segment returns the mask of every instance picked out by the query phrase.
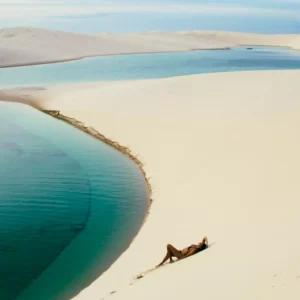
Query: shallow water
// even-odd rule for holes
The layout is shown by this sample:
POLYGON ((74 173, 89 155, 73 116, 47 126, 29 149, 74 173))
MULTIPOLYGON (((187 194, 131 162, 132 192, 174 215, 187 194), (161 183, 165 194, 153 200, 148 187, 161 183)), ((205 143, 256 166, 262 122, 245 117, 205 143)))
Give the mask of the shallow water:
POLYGON ((0 69, 0 87, 17 86, 42 85, 56 83, 68 83, 98 81, 108 81, 121 80, 161 78, 204 73, 257 70, 300 69, 300 53, 286 48, 272 47, 255 47, 251 50, 247 50, 247 47, 241 47, 230 50, 205 50, 189 52, 175 53, 151 54, 124 55, 90 58, 77 61, 45 65, 0 69))
POLYGON ((0 299, 6 300, 15 299, 18 294, 18 299, 44 300, 51 299, 69 299, 101 274, 128 246, 142 224, 148 205, 146 184, 140 170, 131 160, 111 147, 67 124, 24 105, 0 102, 0 267, 0 299), (113 244, 117 245, 113 254, 106 250, 113 244))

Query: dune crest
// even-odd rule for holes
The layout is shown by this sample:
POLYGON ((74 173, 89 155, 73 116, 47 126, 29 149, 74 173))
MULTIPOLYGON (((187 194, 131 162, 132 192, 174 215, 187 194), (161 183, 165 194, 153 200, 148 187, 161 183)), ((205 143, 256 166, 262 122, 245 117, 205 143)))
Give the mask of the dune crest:
POLYGON ((241 45, 287 46, 296 49, 300 49, 300 35, 265 35, 229 32, 203 31, 167 32, 156 31, 143 33, 121 34, 114 34, 104 33, 95 35, 71 33, 58 31, 34 28, 10 28, 0 30, 0 67, 19 66, 58 62, 80 59, 86 57, 109 55, 141 53, 174 52, 178 52, 209 49, 229 49, 241 45))

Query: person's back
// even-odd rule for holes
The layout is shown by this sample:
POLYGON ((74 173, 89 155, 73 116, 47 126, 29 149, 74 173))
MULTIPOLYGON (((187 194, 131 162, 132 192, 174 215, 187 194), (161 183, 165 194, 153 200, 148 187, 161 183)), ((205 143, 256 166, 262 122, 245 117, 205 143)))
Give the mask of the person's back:
POLYGON ((208 245, 205 243, 204 243, 199 247, 197 247, 197 249, 196 253, 197 253, 204 250, 208 248, 208 245))
POLYGON ((207 243, 207 239, 201 243, 197 245, 192 244, 192 245, 187 248, 189 250, 193 248, 196 249, 195 254, 206 249, 207 247, 208 249, 208 245, 205 243, 207 243))

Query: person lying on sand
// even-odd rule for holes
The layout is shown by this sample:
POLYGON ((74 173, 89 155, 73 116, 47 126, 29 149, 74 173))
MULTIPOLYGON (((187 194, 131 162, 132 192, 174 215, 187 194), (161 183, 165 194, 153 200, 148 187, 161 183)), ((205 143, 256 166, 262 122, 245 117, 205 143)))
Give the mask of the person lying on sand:
POLYGON ((208 241, 207 237, 204 237, 203 240, 196 245, 192 245, 188 247, 181 250, 178 250, 173 246, 169 244, 167 246, 167 253, 163 260, 162 261, 157 267, 159 267, 163 265, 168 259, 170 259, 170 263, 173 263, 174 262, 172 258, 172 257, 176 257, 179 260, 186 258, 199 252, 206 249, 208 246, 208 241))

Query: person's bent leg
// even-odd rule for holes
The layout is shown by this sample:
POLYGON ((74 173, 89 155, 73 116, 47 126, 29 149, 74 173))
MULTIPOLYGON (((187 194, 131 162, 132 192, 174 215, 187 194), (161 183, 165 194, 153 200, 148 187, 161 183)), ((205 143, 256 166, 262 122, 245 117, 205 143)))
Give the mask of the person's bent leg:
POLYGON ((162 261, 157 267, 162 266, 167 260, 171 258, 172 255, 168 247, 168 244, 167 246, 167 253, 162 261))
POLYGON ((183 258, 183 256, 180 251, 175 248, 175 247, 170 244, 169 245, 168 243, 167 248, 171 253, 171 255, 177 257, 175 258, 179 259, 183 258))
POLYGON ((180 251, 175 248, 175 247, 170 244, 168 244, 167 247, 167 253, 163 260, 162 261, 158 266, 162 266, 169 258, 171 263, 172 261, 173 263, 172 257, 174 256, 179 259, 181 259, 183 256, 180 251))

